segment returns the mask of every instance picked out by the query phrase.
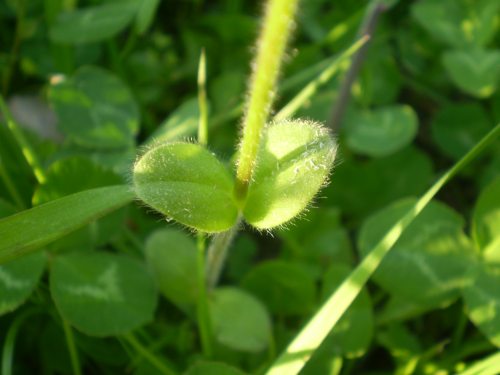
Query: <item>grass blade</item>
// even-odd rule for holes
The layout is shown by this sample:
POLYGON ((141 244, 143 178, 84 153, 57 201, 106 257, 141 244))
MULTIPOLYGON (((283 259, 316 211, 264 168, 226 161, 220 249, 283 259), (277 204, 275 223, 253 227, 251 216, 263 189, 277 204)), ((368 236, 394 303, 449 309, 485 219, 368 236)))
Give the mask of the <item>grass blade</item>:
POLYGON ((135 196, 129 186, 121 185, 88 190, 67 196, 5 218, 0 221, 0 264, 29 253, 105 215, 130 202, 135 196))
POLYGON ((329 81, 341 67, 343 63, 355 53, 368 41, 369 37, 366 36, 362 37, 335 59, 313 80, 309 83, 286 105, 275 115, 274 120, 278 122, 294 115, 296 111, 302 107, 317 91, 319 87, 329 81))
POLYGON ((394 226, 386 234, 382 239, 361 262, 358 266, 331 296, 290 344, 268 371, 266 375, 290 375, 297 374, 320 345, 348 308, 377 268, 385 256, 391 249, 403 232, 425 207, 442 187, 467 164, 483 151, 500 133, 500 123, 471 150, 440 178, 436 182, 394 226))
POLYGON ((500 352, 497 352, 477 362, 470 366, 464 371, 459 373, 459 375, 494 375, 500 373, 500 352))

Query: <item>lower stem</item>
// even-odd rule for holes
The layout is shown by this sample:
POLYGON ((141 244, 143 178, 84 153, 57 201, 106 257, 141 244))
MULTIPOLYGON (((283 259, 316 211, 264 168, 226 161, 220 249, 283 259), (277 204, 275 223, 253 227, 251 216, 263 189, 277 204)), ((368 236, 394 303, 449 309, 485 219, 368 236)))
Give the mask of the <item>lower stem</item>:
POLYGON ((205 237, 203 233, 198 233, 198 247, 197 266, 198 288, 197 311, 197 318, 202 350, 205 357, 209 359, 213 356, 212 340, 212 326, 210 316, 207 289, 205 267, 205 249, 206 251, 205 242, 205 237))
POLYGON ((206 268, 206 273, 207 285, 209 290, 213 289, 217 284, 224 264, 226 260, 229 248, 239 228, 241 219, 239 217, 234 226, 227 231, 216 234, 213 239, 208 249, 208 254, 206 268))

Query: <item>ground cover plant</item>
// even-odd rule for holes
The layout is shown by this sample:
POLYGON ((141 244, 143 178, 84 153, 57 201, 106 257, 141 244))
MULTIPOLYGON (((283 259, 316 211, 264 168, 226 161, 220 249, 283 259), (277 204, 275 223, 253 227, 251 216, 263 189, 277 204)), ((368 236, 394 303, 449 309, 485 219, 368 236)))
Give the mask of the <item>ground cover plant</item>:
POLYGON ((0 3, 0 75, 0 368, 2 374, 39 374, 496 374, 500 372, 500 129, 500 54, 498 36, 500 4, 496 0, 342 1, 313 0, 225 1, 194 0, 181 2, 152 0, 39 1, 9 0, 0 3))

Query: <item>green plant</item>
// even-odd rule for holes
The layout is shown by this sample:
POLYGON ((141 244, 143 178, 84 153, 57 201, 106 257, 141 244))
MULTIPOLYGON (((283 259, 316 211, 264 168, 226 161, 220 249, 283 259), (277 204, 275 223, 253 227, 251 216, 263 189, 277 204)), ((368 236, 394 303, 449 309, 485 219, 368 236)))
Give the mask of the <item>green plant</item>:
POLYGON ((353 2, 304 2, 281 0, 268 0, 244 105, 240 105, 248 56, 243 50, 254 34, 253 5, 238 0, 225 2, 200 1, 169 3, 170 24, 155 21, 155 15, 166 14, 159 0, 80 3, 46 0, 42 5, 20 0, 0 5, 0 18, 16 24, 16 28, 0 27, 13 46, 0 45, 0 68, 3 94, 0 105, 5 126, 0 126, 0 295, 1 374, 23 373, 260 374, 441 373, 498 373, 499 321, 499 202, 498 116, 496 20, 497 1, 422 1, 415 3, 373 0, 363 9, 353 2), (64 142, 48 141, 24 128, 14 95, 42 82, 47 82, 42 91, 57 119, 64 142), (242 113, 241 139, 234 157, 236 119, 242 113), (291 33, 298 50, 286 53, 291 33), (393 361, 377 361, 381 351, 393 361), (449 172, 434 174, 453 162, 449 172), (327 184, 334 163, 333 184, 327 184), (164 111, 170 115, 157 126, 164 111))

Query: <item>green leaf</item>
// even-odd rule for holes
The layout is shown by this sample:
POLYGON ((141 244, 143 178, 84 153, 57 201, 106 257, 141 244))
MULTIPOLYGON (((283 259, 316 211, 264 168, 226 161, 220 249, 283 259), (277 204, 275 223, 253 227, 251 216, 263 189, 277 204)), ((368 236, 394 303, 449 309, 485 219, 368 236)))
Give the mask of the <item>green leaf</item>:
POLYGON ((22 304, 30 295, 33 291, 42 275, 46 262, 46 257, 44 253, 37 253, 0 265, 0 315, 12 311, 22 304))
POLYGON ((131 147, 134 143, 134 137, 138 131, 139 125, 139 111, 131 93, 119 78, 100 68, 87 66, 79 69, 73 77, 63 79, 49 88, 49 99, 57 115, 59 129, 77 144, 90 148, 113 149, 131 147))
POLYGON ((93 43, 105 40, 114 36, 124 29, 132 20, 137 10, 137 3, 134 1, 124 1, 93 6, 68 12, 61 13, 50 30, 50 37, 52 41, 60 43, 75 44, 93 43))
POLYGON ((496 351, 489 355, 488 355, 482 359, 476 361, 471 364, 463 371, 457 374, 460 375, 495 375, 500 373, 500 351, 496 351))
POLYGON ((15 213, 16 213, 16 207, 14 206, 10 203, 1 198, 0 199, 0 218, 3 217, 7 216, 12 215, 15 213))
POLYGON ((408 106, 399 105, 384 107, 373 111, 353 112, 346 120, 344 130, 347 145, 356 152, 374 157, 386 156, 395 152, 410 144, 416 135, 418 124, 418 120, 416 115, 412 108, 408 106))
POLYGON ((163 122, 150 137, 146 143, 147 144, 157 144, 181 139, 195 134, 198 126, 199 113, 198 102, 198 98, 193 98, 186 101, 163 121, 163 122))
POLYGON ((134 167, 134 183, 136 192, 139 198, 155 209, 185 225, 201 231, 212 233, 227 230, 236 223, 238 212, 233 197, 233 182, 231 176, 223 164, 211 153, 200 145, 180 142, 160 145, 153 148, 141 157, 134 167))
POLYGON ((136 260, 123 255, 92 252, 76 252, 55 257, 52 264, 50 276, 50 289, 57 308, 63 317, 72 325, 86 334, 97 336, 106 336, 122 334, 137 328, 152 320, 157 300, 157 296, 153 281, 143 264, 136 260))
MULTIPOLYGON (((436 202, 431 202, 401 236, 391 252, 386 257, 373 277, 376 282, 392 295, 404 297, 411 300, 439 305, 446 303, 459 295, 460 289, 467 281, 466 275, 469 264, 474 260, 474 254, 473 247, 470 241, 463 233, 462 228, 464 224, 463 219, 455 212, 443 204, 436 202)), ((363 256, 367 255, 369 251, 397 221, 400 217, 414 205, 415 199, 407 199, 395 203, 368 218, 361 229, 358 241, 360 251, 363 256)))
POLYGON ((500 263, 491 263, 483 261, 471 267, 471 280, 463 292, 467 313, 469 318, 490 341, 500 349, 500 263))
POLYGON ((337 167, 333 176, 334 182, 326 190, 327 201, 329 205, 333 205, 340 208, 342 212, 349 216, 360 220, 372 213, 397 199, 422 193, 428 184, 432 181, 433 173, 432 161, 425 153, 413 147, 409 147, 387 157, 365 160, 346 160, 337 167))
POLYGON ((240 100, 244 95, 246 80, 245 72, 240 69, 236 70, 226 71, 225 70, 218 76, 213 79, 208 87, 209 93, 209 97, 213 103, 214 111, 216 113, 220 113, 224 114, 241 105, 240 100))
POLYGON ((484 248, 495 239, 500 238, 500 177, 498 177, 482 191, 476 203, 473 214, 472 223, 472 235, 479 248, 483 249, 484 248))
POLYGON ((197 251, 196 245, 193 240, 187 234, 175 229, 161 229, 152 233, 147 240, 145 250, 146 260, 150 269, 151 269, 161 292, 165 297, 180 307, 185 307, 195 303, 197 296, 197 251))
POLYGON ((256 298, 241 290, 236 288, 225 287, 216 289, 213 294, 210 303, 210 312, 212 320, 215 337, 218 342, 230 348, 241 351, 250 352, 259 352, 267 347, 271 338, 271 323, 270 318, 265 308, 256 298))
POLYGON ((479 98, 486 98, 492 95, 496 89, 497 84, 500 77, 500 51, 496 50, 468 49, 470 50, 457 50, 445 52, 442 57, 443 64, 447 71, 453 83, 463 91, 479 98))
POLYGON ((480 105, 473 103, 462 103, 460 104, 454 104, 443 107, 437 112, 431 125, 431 134, 434 141, 442 152, 446 155, 456 159, 460 158, 488 132, 491 128, 490 121, 485 111, 480 105))
POLYGON ((238 369, 227 364, 220 362, 198 361, 187 370, 183 375, 245 375, 245 373, 238 369))
POLYGON ((136 29, 139 34, 144 34, 151 25, 154 20, 155 15, 158 7, 160 3, 160 0, 142 0, 139 5, 137 10, 136 23, 136 29))
POLYGON ((496 236, 494 240, 489 243, 489 245, 484 248, 484 250, 482 254, 484 260, 489 263, 493 263, 500 264, 500 236, 496 236))
POLYGON ((377 334, 377 340, 386 350, 390 352, 391 356, 397 365, 395 373, 406 374, 414 373, 422 355, 422 350, 421 345, 417 337, 402 324, 391 324, 377 334))
POLYGON ((303 315, 311 312, 314 307, 316 300, 316 295, 315 280, 305 267, 300 264, 279 260, 270 261, 264 262, 253 268, 243 279, 241 283, 242 287, 260 299, 272 313, 282 315, 303 315))
POLYGON ((395 60, 391 44, 384 38, 373 38, 371 41, 372 44, 368 50, 366 58, 357 79, 353 84, 352 89, 352 94, 356 101, 363 108, 374 106, 388 105, 397 101, 402 85, 402 79, 400 69, 395 60))
MULTIPOLYGON (((388 300, 380 311, 377 312, 377 324, 385 324, 394 322, 407 320, 424 314, 436 309, 435 304, 418 300, 411 300, 403 296, 390 296, 388 300)), ((440 307, 445 307, 454 301, 447 301, 440 307)))
POLYGON ((228 256, 225 273, 230 280, 234 282, 240 281, 245 274, 251 269, 253 268, 258 251, 258 245, 255 238, 247 234, 241 233, 234 239, 234 242, 231 246, 231 256, 228 256))
MULTIPOLYGON (((329 345, 329 349, 332 355, 339 355, 351 358, 363 356, 369 347, 372 340, 375 328, 374 317, 370 297, 366 290, 362 290, 358 297, 354 301, 344 315, 331 332, 326 340, 329 345)), ((340 263, 330 267, 326 272, 323 279, 322 296, 322 300, 326 300, 337 288, 350 273, 350 267, 340 263)))
POLYGON ((330 265, 339 262, 349 264, 353 262, 353 257, 350 240, 347 231, 341 226, 340 219, 340 210, 333 207, 318 207, 313 210, 308 211, 302 219, 294 225, 293 230, 285 229, 281 230, 277 233, 280 238, 283 239, 284 251, 293 254, 294 260, 298 260, 317 270, 319 274, 330 265))
POLYGON ((422 212, 441 188, 492 143, 500 133, 500 123, 472 149, 429 188, 399 219, 386 233, 348 277, 341 284, 309 321, 306 325, 287 347, 266 372, 266 375, 293 375, 299 373, 313 352, 317 349, 351 304, 391 250, 401 236, 405 234, 406 230, 422 212))
MULTIPOLYGON (((46 181, 36 189, 33 198, 33 204, 38 205, 75 193, 89 189, 119 184, 124 182, 123 179, 114 173, 95 164, 87 158, 81 157, 71 157, 59 160, 51 164, 46 174, 46 181)), ((82 244, 90 245, 94 244, 101 245, 107 242, 122 229, 125 219, 125 210, 121 209, 116 211, 109 215, 82 229, 67 236, 58 243, 58 247, 74 248, 82 244)))
POLYGON ((67 196, 47 203, 0 220, 0 263, 16 258, 31 252, 105 215, 125 205, 134 199, 134 195, 128 186, 113 186, 89 190, 67 196))
POLYGON ((494 0, 481 0, 477 1, 459 0, 424 0, 414 3, 412 9, 413 15, 420 24, 435 38, 451 46, 460 48, 473 45, 480 46, 484 46, 492 39, 495 34, 497 23, 497 15, 499 7, 498 1, 494 0))
POLYGON ((293 120, 286 120, 269 126, 265 130, 257 158, 257 166, 248 193, 243 212, 246 221, 260 229, 267 229, 281 225, 295 217, 304 210, 324 184, 330 172, 336 153, 336 145, 326 129, 315 123, 293 120))

